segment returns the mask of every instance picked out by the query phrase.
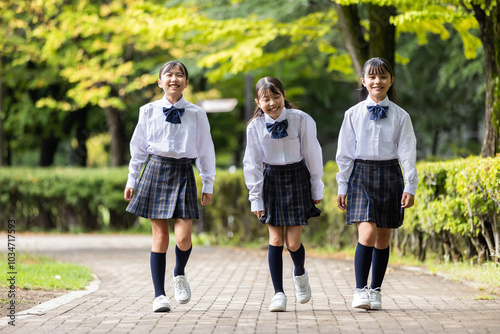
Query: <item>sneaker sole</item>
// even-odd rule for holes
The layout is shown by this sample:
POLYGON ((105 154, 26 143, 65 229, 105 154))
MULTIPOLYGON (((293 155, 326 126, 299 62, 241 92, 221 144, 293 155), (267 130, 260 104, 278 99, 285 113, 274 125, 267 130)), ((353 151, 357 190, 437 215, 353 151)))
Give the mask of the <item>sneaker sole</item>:
POLYGON ((365 309, 366 310, 371 309, 371 305, 369 304, 360 304, 356 305, 352 305, 353 308, 365 309))
POLYGON ((382 306, 380 305, 371 305, 370 309, 377 310, 382 310, 382 306))
POLYGON ((156 313, 168 312, 172 309, 171 308, 167 306, 163 306, 153 311, 156 313))
POLYGON ((275 308, 273 309, 269 309, 270 312, 286 312, 286 308, 275 308))
MULTIPOLYGON (((182 300, 175 298, 178 303, 181 304, 185 304, 189 302, 191 298, 191 296, 188 299, 184 300, 182 300)), ((191 290, 189 289, 188 290, 190 296, 191 294, 191 290)))
POLYGON ((297 296, 297 300, 300 304, 304 304, 309 302, 311 298, 311 297, 310 295, 307 299, 301 300, 299 299, 297 295, 296 298, 297 296))
POLYGON ((189 299, 187 300, 178 300, 176 301, 180 304, 186 304, 191 300, 189 299))

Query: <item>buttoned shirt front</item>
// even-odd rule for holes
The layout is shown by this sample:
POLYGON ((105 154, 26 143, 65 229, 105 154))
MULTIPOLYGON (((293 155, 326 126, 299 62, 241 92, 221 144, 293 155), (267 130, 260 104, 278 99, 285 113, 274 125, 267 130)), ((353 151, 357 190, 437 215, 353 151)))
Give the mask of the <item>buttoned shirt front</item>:
POLYGON ((215 176, 215 156, 214 147, 210 132, 210 127, 206 113, 202 108, 187 101, 182 97, 174 106, 178 108, 185 108, 180 124, 175 124, 165 121, 166 117, 163 112, 164 107, 168 108, 173 105, 165 97, 161 99, 140 107, 138 122, 130 143, 131 161, 130 159, 127 187, 135 189, 137 185, 142 167, 150 154, 178 159, 183 158, 196 159, 196 165, 199 170, 203 185, 202 193, 212 193, 215 176))
POLYGON ((311 176, 311 195, 313 200, 323 199, 323 183, 321 179, 323 172, 322 150, 317 138, 316 123, 308 114, 300 110, 284 108, 279 117, 275 120, 265 114, 261 117, 253 119, 247 127, 247 145, 243 161, 245 181, 249 190, 249 199, 251 203, 251 211, 264 211, 264 206, 262 190, 263 186, 263 163, 274 165, 283 165, 297 163, 304 159, 311 176), (279 139, 273 139, 266 127, 266 123, 282 122, 285 118, 288 122, 287 136, 279 139))
POLYGON ((349 178, 352 172, 355 159, 372 160, 387 160, 398 159, 403 170, 405 183, 404 192, 415 195, 417 189, 418 179, 416 168, 416 139, 409 114, 403 109, 391 101, 387 97, 378 104, 389 107, 386 118, 375 120, 370 120, 370 113, 366 107, 377 104, 369 97, 364 101, 362 101, 345 112, 344 120, 340 129, 336 160, 339 170, 336 176, 338 187, 338 194, 345 195, 347 191, 349 178))

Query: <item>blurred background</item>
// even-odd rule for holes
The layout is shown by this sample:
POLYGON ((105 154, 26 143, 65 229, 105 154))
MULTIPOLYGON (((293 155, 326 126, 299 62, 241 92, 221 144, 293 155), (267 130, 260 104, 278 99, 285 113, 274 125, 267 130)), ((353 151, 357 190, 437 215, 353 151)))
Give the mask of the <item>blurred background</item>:
POLYGON ((190 84, 184 95, 194 104, 207 99, 232 98, 239 102, 231 112, 209 114, 219 167, 241 166, 245 126, 255 107, 253 93, 256 81, 264 76, 277 76, 284 84, 288 98, 317 121, 319 140, 323 148, 325 161, 334 159, 337 137, 345 110, 358 102, 359 74, 352 56, 357 52, 365 53, 358 60, 362 65, 370 56, 384 56, 395 65, 397 103, 411 114, 417 136, 419 158, 465 156, 481 153, 485 103, 484 56, 477 21, 462 8, 427 4, 405 4, 398 1, 399 7, 378 7, 378 17, 371 17, 375 1, 343 6, 351 11, 356 10, 354 30, 359 35, 351 36, 341 20, 347 15, 338 9, 343 7, 330 0, 196 0, 168 1, 118 0, 96 1, 70 0, 22 1, 1 1, 0 76, 0 164, 4 166, 118 166, 127 164, 129 159, 128 143, 136 124, 139 106, 162 97, 162 92, 156 83, 159 69, 165 62, 175 59, 184 62, 190 72, 190 84), (387 44, 376 49, 377 38, 387 44))
POLYGON ((389 59, 395 70, 396 103, 410 113, 418 141, 419 183, 415 208, 408 211, 404 227, 394 234, 394 251, 409 252, 423 260, 431 248, 441 259, 499 258, 500 222, 500 163, 478 158, 494 157, 499 150, 498 84, 500 75, 498 1, 474 0, 409 1, 389 0, 132 0, 1 0, 0 5, 0 223, 4 228, 10 218, 16 220, 19 231, 85 232, 90 231, 149 231, 150 223, 127 213, 123 196, 129 159, 129 142, 137 122, 139 107, 164 95, 157 83, 159 69, 166 61, 181 60, 189 69, 189 85, 184 94, 188 101, 206 106, 217 157, 217 173, 213 203, 200 209, 202 218, 195 223, 195 237, 205 242, 238 244, 252 242, 266 243, 267 231, 251 213, 241 167, 245 144, 245 127, 255 108, 253 92, 256 83, 262 76, 275 76, 283 82, 288 99, 315 119, 325 164, 325 198, 320 207, 322 214, 303 235, 309 245, 340 248, 355 244, 356 228, 346 228, 344 213, 336 208, 335 157, 338 133, 346 110, 358 102, 360 70, 365 61, 377 55, 389 59), (219 105, 220 100, 231 102, 229 107, 219 105))

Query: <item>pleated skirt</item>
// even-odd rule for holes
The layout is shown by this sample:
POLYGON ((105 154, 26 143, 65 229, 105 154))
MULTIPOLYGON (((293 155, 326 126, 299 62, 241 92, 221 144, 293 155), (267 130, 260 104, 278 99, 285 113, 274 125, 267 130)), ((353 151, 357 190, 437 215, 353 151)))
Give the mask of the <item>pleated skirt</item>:
POLYGON ((316 217, 320 215, 321 211, 317 209, 312 200, 311 191, 310 174, 305 164, 304 159, 300 162, 286 165, 274 165, 264 164, 264 171, 263 196, 265 211, 259 220, 263 223, 275 226, 289 226, 308 225, 308 219, 312 217, 316 217))
POLYGON ((401 206, 401 201, 404 188, 404 181, 398 159, 383 161, 374 161, 355 159, 354 166, 349 181, 346 202, 347 200, 347 224, 362 222, 372 221, 376 223, 377 227, 390 228, 397 228, 402 225, 404 218, 404 210, 401 206))
POLYGON ((125 210, 143 218, 164 219, 178 218, 189 219, 198 219, 199 217, 197 202, 197 189, 191 159, 186 158, 176 159, 151 155, 131 201, 125 210))

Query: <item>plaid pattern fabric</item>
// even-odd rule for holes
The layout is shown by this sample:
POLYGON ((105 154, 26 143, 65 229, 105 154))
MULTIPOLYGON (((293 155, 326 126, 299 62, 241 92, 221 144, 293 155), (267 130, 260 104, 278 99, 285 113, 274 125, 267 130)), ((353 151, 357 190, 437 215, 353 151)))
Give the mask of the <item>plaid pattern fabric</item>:
POLYGON ((198 219, 197 193, 196 184, 191 159, 185 158, 179 159, 169 158, 152 155, 145 169, 132 199, 127 207, 126 211, 145 218, 162 219, 178 218, 191 219, 198 219))
POLYGON ((315 207, 312 201, 311 193, 310 174, 305 164, 304 159, 300 162, 287 165, 274 165, 264 164, 264 172, 263 195, 265 210, 264 215, 260 217, 261 222, 270 224, 274 226, 284 226, 307 225, 309 217, 315 217, 319 216, 321 211, 315 207))
POLYGON ((404 209, 401 208, 401 202, 404 186, 404 182, 400 166, 397 159, 384 161, 371 161, 356 159, 354 165, 353 171, 349 179, 347 195, 347 224, 362 222, 372 221, 376 223, 378 227, 389 228, 396 228, 402 225, 404 217, 404 209))

